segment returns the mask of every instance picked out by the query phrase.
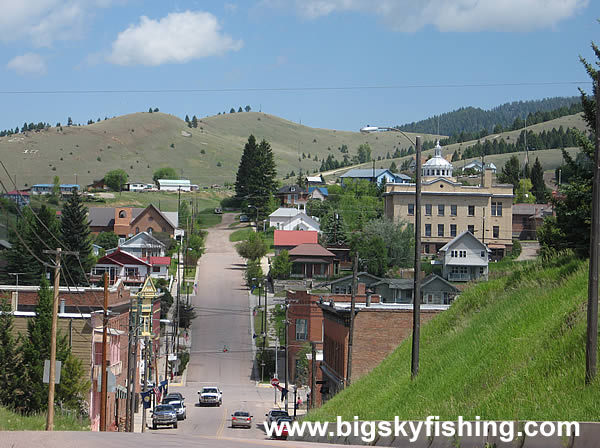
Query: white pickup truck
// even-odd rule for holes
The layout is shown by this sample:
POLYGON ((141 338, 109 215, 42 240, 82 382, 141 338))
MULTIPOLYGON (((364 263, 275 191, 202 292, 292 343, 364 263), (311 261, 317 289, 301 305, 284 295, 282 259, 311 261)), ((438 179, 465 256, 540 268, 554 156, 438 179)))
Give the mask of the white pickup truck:
POLYGON ((208 405, 221 406, 222 402, 222 391, 216 386, 207 386, 198 391, 199 397, 199 406, 208 405))

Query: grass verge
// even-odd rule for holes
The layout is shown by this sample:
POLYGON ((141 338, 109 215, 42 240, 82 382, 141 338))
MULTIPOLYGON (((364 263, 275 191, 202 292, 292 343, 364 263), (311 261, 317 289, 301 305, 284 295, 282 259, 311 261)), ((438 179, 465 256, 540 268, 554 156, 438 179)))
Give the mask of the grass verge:
POLYGON ((251 233, 254 233, 254 231, 251 227, 247 227, 235 231, 230 234, 229 238, 231 242, 236 242, 243 241, 247 239, 251 233))
MULTIPOLYGON (((41 431, 45 430, 46 422, 46 413, 41 413, 25 416, 11 411, 0 406, 0 431, 41 431)), ((90 427, 88 419, 80 419, 58 411, 55 412, 54 425, 55 431, 89 431, 90 427)))

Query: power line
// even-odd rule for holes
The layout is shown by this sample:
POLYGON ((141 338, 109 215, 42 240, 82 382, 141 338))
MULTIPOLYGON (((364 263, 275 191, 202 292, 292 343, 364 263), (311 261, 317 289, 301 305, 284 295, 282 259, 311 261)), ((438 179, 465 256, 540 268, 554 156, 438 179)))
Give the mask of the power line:
POLYGON ((301 87, 297 86, 256 88, 258 87, 233 88, 189 89, 111 89, 51 90, 0 90, 0 94, 7 95, 41 95, 50 94, 54 95, 105 94, 114 94, 165 93, 216 93, 239 92, 273 92, 298 91, 302 92, 311 91, 340 91, 363 90, 392 90, 417 89, 470 88, 511 87, 545 86, 591 84, 589 80, 583 81, 513 82, 479 83, 433 84, 378 85, 336 86, 317 86, 301 87))

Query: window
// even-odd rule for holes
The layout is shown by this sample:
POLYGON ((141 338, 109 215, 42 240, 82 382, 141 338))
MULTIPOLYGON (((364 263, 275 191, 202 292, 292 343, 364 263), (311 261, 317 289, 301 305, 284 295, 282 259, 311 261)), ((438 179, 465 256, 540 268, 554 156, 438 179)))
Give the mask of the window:
POLYGON ((444 235, 444 224, 438 224, 438 237, 443 237, 444 235))
POLYGON ((476 233, 475 232, 474 225, 468 225, 468 229, 467 230, 472 234, 476 233))
POLYGON ((480 256, 483 258, 485 258, 486 251, 482 250, 480 253, 480 256))
POLYGON ((432 204, 425 204, 425 215, 427 216, 431 216, 432 214, 432 204))
POLYGON ((414 204, 408 204, 408 215, 414 215, 414 204))
POLYGON ((445 205, 443 204, 438 204, 438 216, 444 216, 445 209, 445 205))
POLYGON ((458 253, 458 251, 456 250, 452 250, 451 253, 451 257, 455 257, 453 258, 457 257, 458 253))
POLYGON ((492 216, 502 216, 502 202, 492 202, 491 205, 491 212, 492 216))
POLYGON ((451 205, 451 210, 450 215, 453 216, 457 216, 457 206, 458 205, 455 204, 451 205))
POLYGON ((456 224, 450 224, 450 235, 451 237, 455 237, 457 234, 457 228, 456 224))
POLYGON ((152 216, 149 216, 148 221, 152 222, 154 219, 152 216))
POLYGON ((126 277, 137 277, 138 275, 138 269, 136 268, 126 267, 125 272, 126 277))
POLYGON ((160 266, 153 266, 152 271, 152 272, 157 273, 161 272, 160 271, 160 266))
POLYGON ((479 273, 481 274, 479 275, 483 275, 484 273, 484 267, 480 267, 479 273))
POLYGON ((152 227, 148 227, 146 231, 147 233, 151 234, 153 233, 153 229, 152 227))
POLYGON ((121 210, 119 213, 119 218, 126 218, 127 216, 127 214, 125 210, 121 210))
POLYGON ((295 332, 296 340, 306 340, 307 338, 307 320, 305 319, 296 319, 295 332))
POLYGON ((473 205, 469 205, 468 208, 468 216, 475 216, 475 206, 473 205))
POLYGON ((139 227, 136 227, 135 229, 135 233, 138 234, 139 232, 139 227))
POLYGON ((427 237, 431 237, 431 224, 425 224, 425 236, 427 237))
POLYGON ((499 238, 499 226, 493 226, 493 238, 499 238))
POLYGON ((466 258, 467 256, 467 251, 465 250, 460 250, 459 253, 459 257, 462 258, 466 258))

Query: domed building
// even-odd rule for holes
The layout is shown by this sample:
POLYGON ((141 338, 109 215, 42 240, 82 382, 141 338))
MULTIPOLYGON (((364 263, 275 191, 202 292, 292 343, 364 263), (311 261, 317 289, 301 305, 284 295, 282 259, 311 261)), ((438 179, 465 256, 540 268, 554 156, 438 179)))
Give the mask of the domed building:
POLYGON ((432 178, 451 178, 452 176, 453 168, 452 164, 442 157, 441 151, 442 149, 438 139, 435 149, 435 155, 425 163, 423 164, 422 169, 422 174, 423 180, 428 180, 432 178))

